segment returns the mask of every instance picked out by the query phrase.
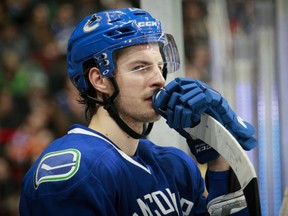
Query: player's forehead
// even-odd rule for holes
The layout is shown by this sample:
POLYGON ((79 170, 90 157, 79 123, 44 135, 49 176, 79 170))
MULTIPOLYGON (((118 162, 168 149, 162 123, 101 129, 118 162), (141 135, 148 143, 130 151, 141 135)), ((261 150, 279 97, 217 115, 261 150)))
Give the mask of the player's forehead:
POLYGON ((142 59, 147 59, 145 60, 152 59, 150 60, 154 59, 158 61, 162 59, 159 46, 157 43, 146 43, 148 44, 143 44, 137 45, 122 49, 117 55, 117 60, 124 61, 142 59))

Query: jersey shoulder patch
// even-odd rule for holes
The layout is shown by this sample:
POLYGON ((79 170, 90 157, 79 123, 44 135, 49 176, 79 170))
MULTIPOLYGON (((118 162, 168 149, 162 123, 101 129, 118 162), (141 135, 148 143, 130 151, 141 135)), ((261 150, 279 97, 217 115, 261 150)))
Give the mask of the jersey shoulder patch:
POLYGON ((34 175, 34 186, 36 190, 42 182, 47 182, 64 181, 69 179, 74 176, 77 172, 80 166, 80 164, 81 154, 79 150, 75 149, 67 149, 65 150, 58 151, 52 152, 50 152, 44 155, 40 161, 34 175))

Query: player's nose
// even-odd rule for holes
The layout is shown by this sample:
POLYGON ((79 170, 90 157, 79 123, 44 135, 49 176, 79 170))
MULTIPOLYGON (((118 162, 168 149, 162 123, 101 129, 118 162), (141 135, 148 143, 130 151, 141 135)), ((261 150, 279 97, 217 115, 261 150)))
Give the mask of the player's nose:
POLYGON ((151 81, 154 87, 155 86, 156 86, 160 88, 164 87, 165 83, 165 79, 163 75, 163 71, 157 66, 155 65, 153 68, 153 75, 151 79, 151 81))

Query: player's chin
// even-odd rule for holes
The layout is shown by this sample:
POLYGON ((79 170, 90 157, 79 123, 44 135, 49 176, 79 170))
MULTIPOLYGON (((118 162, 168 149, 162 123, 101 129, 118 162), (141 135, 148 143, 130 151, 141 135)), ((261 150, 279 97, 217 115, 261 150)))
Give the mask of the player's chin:
POLYGON ((153 119, 156 119, 153 121, 158 121, 161 117, 162 116, 158 113, 157 113, 152 104, 152 102, 151 97, 150 99, 146 99, 145 101, 147 106, 146 110, 148 111, 150 116, 153 116, 153 119))
POLYGON ((153 109, 150 116, 151 116, 150 121, 150 122, 154 122, 159 120, 161 117, 161 115, 159 114, 153 109))
POLYGON ((161 117, 161 115, 157 113, 156 112, 157 117, 156 115, 155 121, 158 121, 161 117))

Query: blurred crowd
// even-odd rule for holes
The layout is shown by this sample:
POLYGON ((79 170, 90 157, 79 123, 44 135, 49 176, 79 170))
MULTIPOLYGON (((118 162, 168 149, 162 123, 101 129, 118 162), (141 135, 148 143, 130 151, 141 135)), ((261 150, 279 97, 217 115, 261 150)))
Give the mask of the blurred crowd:
POLYGON ((66 46, 67 40, 76 24, 86 16, 99 10, 130 6, 139 7, 139 1, 117 0, 76 0, 62 1, 51 0, 47 1, 35 0, 1 0, 0 5, 0 216, 18 216, 18 203, 22 177, 31 164, 52 140, 66 133, 68 126, 74 123, 86 123, 81 105, 77 102, 78 94, 67 79, 66 58, 66 46))
MULTIPOLYGON (((66 47, 67 41, 76 24, 86 16, 100 10, 113 8, 128 7, 140 7, 140 0, 134 0, 45 0, 1 0, 0 5, 0 216, 18 216, 19 193, 23 176, 32 163, 49 143, 56 138, 65 134, 69 126, 74 123, 86 124, 83 113, 83 108, 77 101, 78 93, 68 79, 66 65, 66 47)), ((193 77, 208 82, 212 81, 209 67, 209 36, 206 23, 207 13, 204 1, 196 0, 183 0, 183 16, 186 68, 186 77, 193 77)))
POLYGON ((211 76, 209 68, 210 57, 209 52, 209 33, 207 23, 207 12, 206 3, 203 1, 191 1, 187 0, 182 2, 183 14, 183 35, 185 46, 184 46, 186 69, 186 76, 196 78, 208 83, 211 81, 211 76))

